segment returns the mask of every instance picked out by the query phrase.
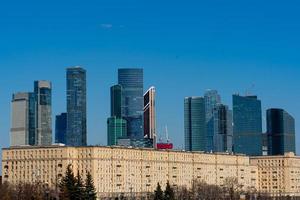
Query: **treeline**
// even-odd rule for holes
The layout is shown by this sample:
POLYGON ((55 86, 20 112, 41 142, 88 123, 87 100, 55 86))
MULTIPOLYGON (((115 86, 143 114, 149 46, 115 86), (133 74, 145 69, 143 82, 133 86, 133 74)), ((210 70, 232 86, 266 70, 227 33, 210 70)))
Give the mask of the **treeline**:
POLYGON ((96 200, 97 196, 96 191, 92 177, 90 173, 88 173, 86 178, 84 182, 79 173, 75 176, 71 168, 71 164, 67 168, 65 176, 64 176, 56 187, 57 188, 50 188, 46 185, 42 183, 38 182, 33 184, 27 183, 21 183, 14 185, 7 183, 3 183, 0 187, 0 199, 3 200, 96 200))
POLYGON ((166 190, 163 192, 160 185, 158 184, 156 189, 154 192, 154 196, 150 199, 159 200, 300 200, 300 197, 287 196, 280 194, 276 197, 272 197, 267 194, 258 192, 254 189, 249 188, 249 189, 245 191, 242 186, 238 182, 236 178, 227 178, 224 182, 223 186, 210 185, 204 182, 194 181, 191 188, 183 187, 171 187, 169 183, 167 182, 166 190))
MULTIPOLYGON (((203 182, 194 181, 191 188, 183 187, 171 186, 168 180, 164 191, 159 183, 158 183, 155 191, 147 193, 146 195, 136 194, 131 194, 128 196, 121 194, 114 198, 110 197, 104 199, 123 200, 198 200, 300 200, 300 197, 285 196, 280 194, 278 197, 272 197, 267 194, 260 193, 253 189, 243 190, 243 187, 238 182, 236 178, 227 178, 224 182, 223 186, 210 185, 203 182)), ((38 182, 33 184, 25 183, 21 183, 14 185, 7 183, 0 185, 0 199, 3 200, 97 200, 97 195, 92 176, 89 172, 85 180, 80 176, 79 172, 75 175, 70 165, 69 165, 64 176, 55 188, 50 188, 45 184, 38 182)))

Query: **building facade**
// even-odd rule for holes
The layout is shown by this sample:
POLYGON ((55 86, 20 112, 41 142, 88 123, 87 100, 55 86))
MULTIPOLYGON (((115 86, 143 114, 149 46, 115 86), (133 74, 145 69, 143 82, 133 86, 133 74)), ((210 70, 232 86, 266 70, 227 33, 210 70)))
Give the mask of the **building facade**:
POLYGON ((216 138, 218 130, 218 119, 214 117, 217 115, 217 105, 221 104, 221 98, 220 96, 216 90, 207 90, 204 95, 205 105, 205 110, 206 130, 207 139, 206 144, 207 142, 207 147, 206 151, 215 151, 215 142, 214 142, 216 138))
POLYGON ((110 146, 117 145, 119 137, 120 138, 127 138, 127 123, 126 119, 122 117, 122 86, 118 84, 119 85, 115 85, 110 88, 111 104, 111 115, 112 116, 107 119, 107 145, 110 146))
POLYGON ((67 68, 66 77, 67 75, 67 128, 66 141, 66 145, 73 146, 87 146, 87 124, 86 101, 86 70, 80 67, 73 67, 71 68, 67 68))
POLYGON ((250 158, 250 163, 254 165, 258 166, 258 187, 257 189, 263 193, 267 193, 273 196, 300 196, 300 157, 295 155, 294 153, 286 153, 285 155, 277 156, 259 156, 250 158))
POLYGON ((11 137, 10 142, 10 146, 33 145, 35 144, 35 130, 36 132, 35 125, 36 108, 35 105, 35 97, 34 93, 26 92, 28 93, 19 93, 13 94, 11 105, 11 124, 10 135, 11 137))
POLYGON ((268 155, 284 155, 285 153, 292 152, 296 153, 295 140, 295 121, 293 117, 288 113, 282 109, 276 109, 272 108, 274 109, 268 109, 267 112, 267 124, 268 146, 268 155))
POLYGON ((233 111, 229 110, 228 106, 222 104, 218 104, 215 109, 213 118, 214 120, 214 128, 213 143, 213 147, 212 151, 217 152, 227 152, 232 153, 233 141, 232 118, 232 112, 233 111))
POLYGON ((110 146, 117 145, 119 137, 120 138, 127 138, 127 122, 126 120, 122 118, 118 118, 115 116, 114 116, 107 119, 107 142, 108 146, 110 146))
POLYGON ((180 151, 160 151, 152 149, 127 148, 113 147, 67 147, 52 146, 48 147, 8 148, 2 150, 2 167, 3 179, 9 183, 16 184, 20 182, 34 182, 39 181, 43 183, 47 183, 50 187, 55 187, 65 173, 66 167, 71 164, 75 173, 78 171, 84 179, 89 171, 92 175, 99 198, 110 197, 116 197, 123 193, 126 197, 133 193, 138 194, 152 192, 156 189, 157 182, 164 186, 168 180, 172 187, 186 186, 191 188, 193 180, 203 181, 209 184, 222 186, 227 178, 236 177, 244 189, 257 187, 257 167, 250 164, 250 158, 242 155, 212 154, 196 153, 180 151))
POLYGON ((123 68, 118 70, 118 84, 122 86, 122 116, 127 122, 127 131, 128 137, 134 139, 138 139, 143 138, 144 133, 143 126, 143 109, 144 105, 143 90, 143 69, 133 68, 123 68))
POLYGON ((152 139, 153 141, 153 147, 157 146, 156 145, 156 120, 155 101, 155 96, 156 94, 155 89, 154 87, 150 87, 148 91, 144 94, 144 137, 147 138, 152 139))
POLYGON ((110 88, 111 102, 111 117, 116 116, 114 117, 121 118, 122 116, 122 86, 120 85, 115 85, 110 88))
POLYGON ((61 114, 56 116, 55 127, 55 143, 59 143, 64 144, 66 143, 66 139, 67 125, 67 113, 61 113, 61 114))
POLYGON ((35 141, 35 145, 51 145, 52 143, 52 89, 51 82, 47 81, 35 81, 34 84, 34 89, 36 104, 36 119, 35 123, 36 127, 35 141))
POLYGON ((257 155, 262 155, 262 122, 261 101, 255 96, 245 96, 233 95, 233 123, 234 153, 241 153, 254 156, 257 155))
POLYGON ((184 121, 185 143, 185 150, 188 151, 206 151, 207 143, 206 131, 205 114, 205 102, 203 97, 186 97, 184 100, 184 121))

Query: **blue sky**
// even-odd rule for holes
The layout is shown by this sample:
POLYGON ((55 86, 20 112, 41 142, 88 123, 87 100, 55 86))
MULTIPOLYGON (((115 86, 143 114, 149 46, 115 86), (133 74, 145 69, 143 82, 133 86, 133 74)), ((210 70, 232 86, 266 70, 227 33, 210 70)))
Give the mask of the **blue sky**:
POLYGON ((218 89, 224 103, 231 106, 231 94, 236 93, 244 94, 248 89, 253 94, 257 94, 262 101, 263 110, 272 107, 284 108, 294 116, 299 130, 300 108, 300 66, 300 24, 299 1, 241 1, 220 0, 204 1, 148 1, 134 0, 44 1, 0 1, 0 64, 1 68, 0 91, 0 147, 7 147, 9 143, 10 113, 10 100, 13 92, 33 90, 33 81, 40 79, 52 80, 53 84, 53 116, 65 110, 65 67, 79 65, 87 69, 88 87, 88 144, 106 144, 106 119, 109 115, 109 87, 117 82, 117 67, 143 67, 145 76, 145 90, 154 84, 157 91, 157 111, 158 131, 162 134, 163 127, 168 124, 169 134, 176 147, 183 147, 183 97, 202 95, 206 89, 218 89))

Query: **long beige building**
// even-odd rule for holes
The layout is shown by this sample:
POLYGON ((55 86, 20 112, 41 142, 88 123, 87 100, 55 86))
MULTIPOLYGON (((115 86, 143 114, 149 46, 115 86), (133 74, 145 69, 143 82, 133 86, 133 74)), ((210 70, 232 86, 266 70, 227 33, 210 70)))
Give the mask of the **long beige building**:
POLYGON ((173 186, 191 186, 193 180, 205 181, 209 184, 224 185, 224 180, 228 177, 237 177, 240 184, 244 186, 244 189, 257 187, 257 167, 251 164, 249 157, 241 155, 211 154, 179 151, 160 151, 152 149, 143 149, 112 147, 76 147, 51 146, 47 147, 20 147, 4 148, 2 154, 2 166, 3 180, 15 184, 19 182, 31 182, 40 181, 54 187, 64 174, 66 169, 70 163, 73 167, 74 172, 78 171, 85 177, 88 171, 92 174, 99 197, 107 197, 122 193, 126 194, 151 192, 155 190, 158 182, 162 185, 165 185, 168 179, 173 186))
POLYGON ((300 196, 300 157, 295 155, 294 153, 287 153, 283 156, 270 156, 250 157, 250 163, 254 165, 258 166, 258 190, 272 195, 273 196, 300 196))

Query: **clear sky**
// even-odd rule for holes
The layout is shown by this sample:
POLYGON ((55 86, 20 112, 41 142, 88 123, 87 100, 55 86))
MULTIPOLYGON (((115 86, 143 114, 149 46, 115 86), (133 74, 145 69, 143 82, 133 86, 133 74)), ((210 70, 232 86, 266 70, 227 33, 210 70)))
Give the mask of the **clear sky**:
POLYGON ((117 67, 144 67, 145 90, 154 84, 157 91, 157 110, 158 132, 162 133, 163 127, 167 124, 170 137, 177 147, 183 147, 183 100, 185 96, 201 96, 206 89, 218 89, 224 103, 231 106, 231 94, 236 93, 244 94, 248 90, 253 94, 257 94, 262 101, 265 119, 265 110, 270 107, 284 108, 296 118, 297 130, 300 130, 300 78, 300 22, 300 1, 222 0, 201 1, 157 0, 112 0, 32 1, 0 1, 0 68, 1 72, 0 87, 0 147, 7 147, 9 143, 10 113, 10 103, 12 92, 33 90, 33 81, 40 79, 52 80, 53 86, 53 117, 66 109, 65 84, 65 67, 79 65, 87 69, 88 91, 88 144, 106 144, 106 119, 109 115, 109 87, 117 82, 117 67))

